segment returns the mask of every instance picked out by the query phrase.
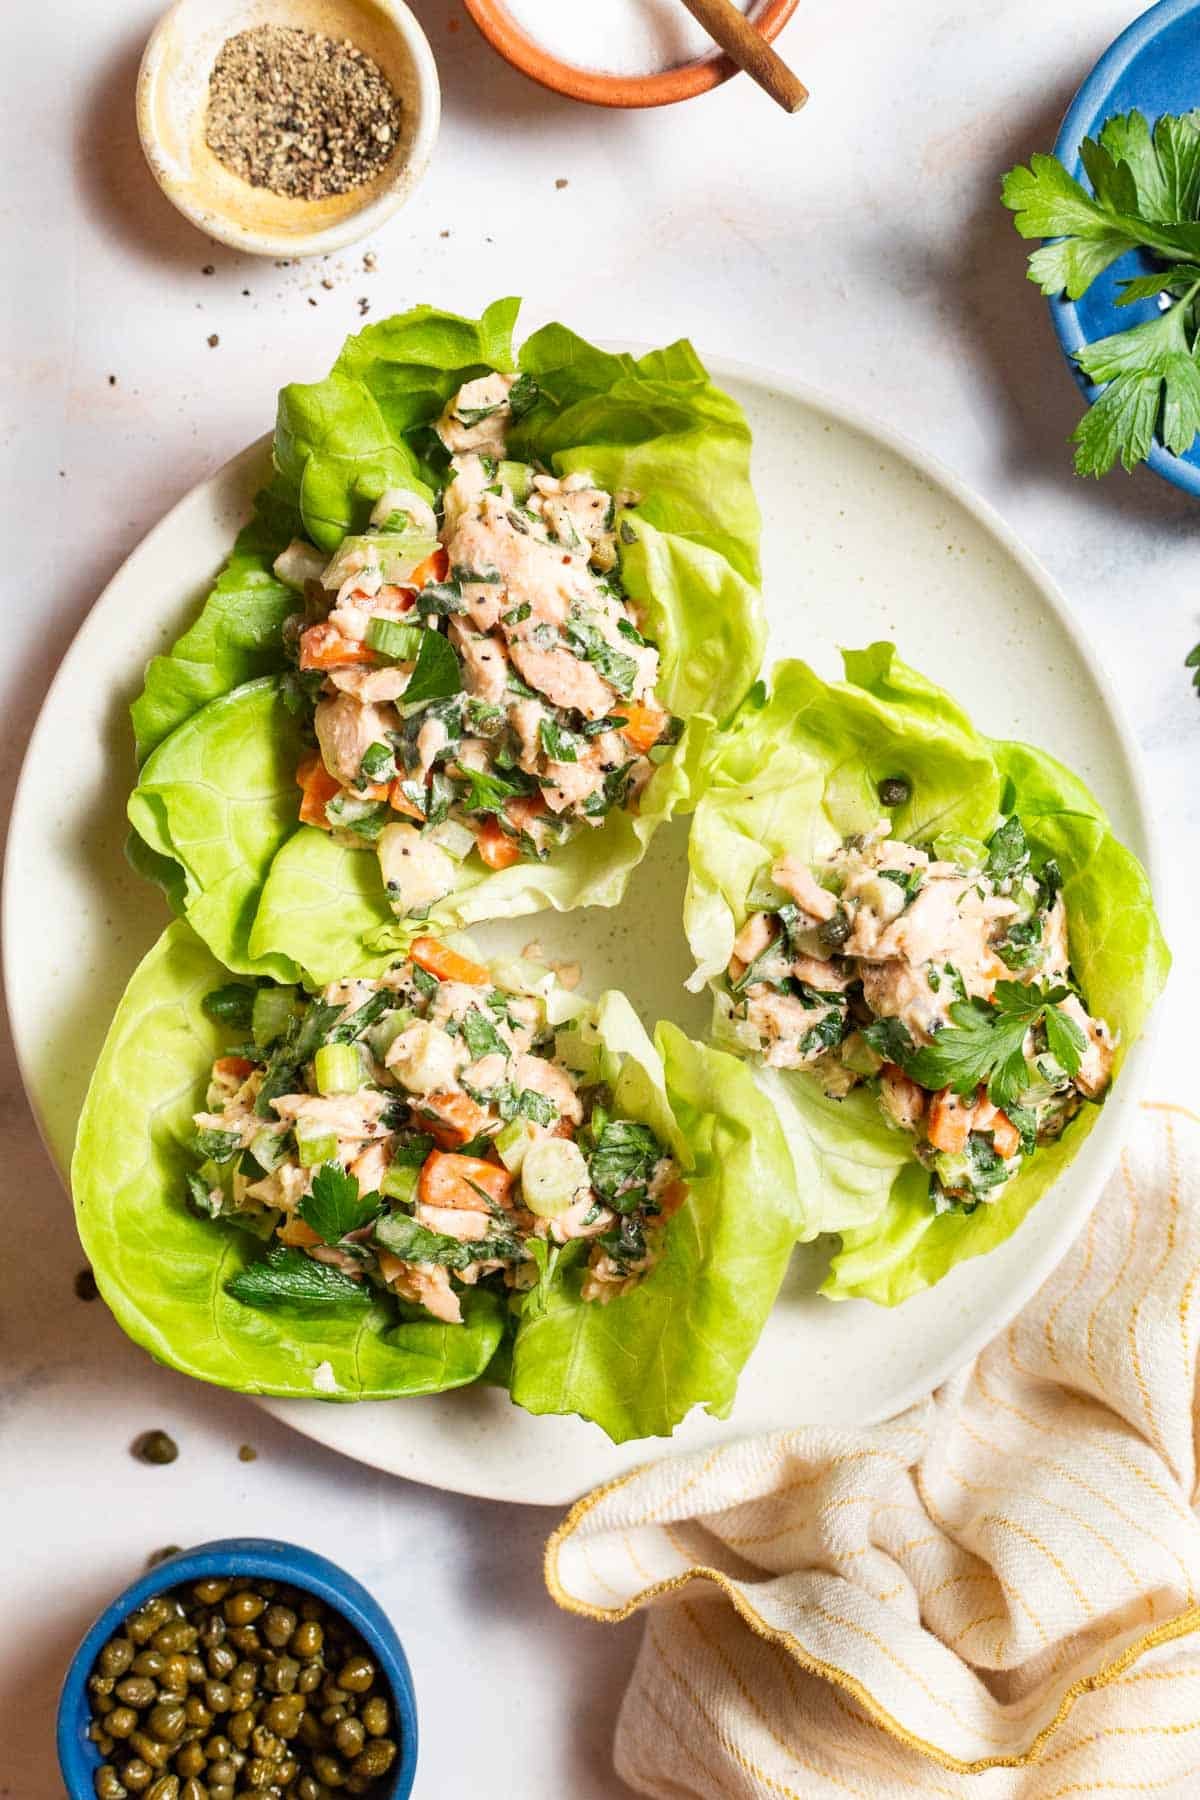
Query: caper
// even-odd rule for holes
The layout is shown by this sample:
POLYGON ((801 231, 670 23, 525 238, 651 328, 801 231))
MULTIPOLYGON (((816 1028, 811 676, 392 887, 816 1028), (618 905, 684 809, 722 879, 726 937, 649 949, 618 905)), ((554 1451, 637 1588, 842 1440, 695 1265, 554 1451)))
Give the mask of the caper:
POLYGON ((115 1679, 126 1673, 130 1667, 134 1656, 134 1646, 127 1637, 114 1637, 104 1646, 98 1660, 98 1669, 102 1676, 115 1679))
POLYGON ((158 1691, 154 1681, 146 1677, 138 1676, 127 1676, 118 1683, 115 1690, 117 1697, 127 1706, 139 1709, 152 1705, 157 1699, 158 1691))
POLYGON ((817 935, 820 946, 827 951, 835 951, 848 939, 851 929, 850 919, 840 906, 829 919, 822 922, 818 928, 817 935))
POLYGON ((336 1750, 352 1761, 363 1749, 366 1735, 362 1723, 356 1717, 348 1716, 336 1724, 333 1730, 333 1739, 336 1750))
POLYGON ((165 1465, 175 1462, 179 1453, 178 1446, 168 1433, 160 1429, 154 1429, 141 1434, 132 1446, 133 1454, 144 1462, 154 1465, 165 1465))
POLYGON ((287 1784, 295 1780, 299 1772, 299 1764, 289 1753, 275 1765, 275 1778, 277 1786, 286 1788, 287 1784))
POLYGON ((161 1676, 166 1666, 167 1658, 161 1651, 150 1649, 141 1651, 132 1659, 131 1668, 132 1674, 149 1676, 156 1679, 161 1676))
POLYGON ((215 1762, 230 1755, 232 1747, 228 1739, 219 1733, 210 1737, 205 1746, 205 1752, 210 1762, 215 1762))
POLYGON ((889 777, 880 781, 877 790, 880 801, 886 808, 893 809, 904 806, 911 797, 911 784, 905 777, 889 777))
POLYGON ((123 1764, 120 1771, 122 1779, 131 1793, 138 1794, 143 1793, 149 1786, 154 1777, 152 1769, 141 1757, 131 1759, 123 1764))
POLYGON ((242 1776, 244 1786, 250 1793, 262 1793, 276 1789, 276 1776, 277 1764, 264 1758, 254 1758, 247 1765, 242 1776))
POLYGON ((389 1709, 386 1699, 379 1695, 374 1695, 364 1703, 360 1715, 367 1734, 372 1737, 380 1737, 386 1734, 390 1721, 389 1709))
POLYGON ((235 1790, 232 1783, 223 1783, 215 1785, 210 1782, 208 1789, 209 1800, 235 1800, 235 1790))
POLYGON ((259 1633, 253 1625, 230 1627, 227 1636, 227 1641, 238 1650, 242 1656, 255 1656, 263 1647, 259 1633))
POLYGON ((244 1750, 248 1745, 255 1721, 253 1713, 246 1709, 233 1714, 228 1723, 228 1734, 237 1747, 244 1750))
POLYGON ((88 1687, 93 1696, 106 1697, 112 1694, 116 1685, 115 1679, 111 1676, 93 1674, 88 1680, 88 1687))
POLYGON ((344 1786, 346 1778, 346 1771, 340 1759, 332 1755, 319 1753, 314 1756, 312 1764, 314 1774, 327 1786, 336 1788, 344 1786))
POLYGON ((126 1706, 116 1708, 105 1717, 105 1724, 108 1734, 115 1738, 126 1738, 138 1727, 139 1715, 133 1708, 126 1706))
POLYGON ((193 1777, 186 1780, 180 1791, 179 1800, 209 1800, 209 1789, 197 1779, 193 1777))
POLYGON ((205 1616, 199 1628, 199 1643, 207 1650, 215 1647, 224 1641, 227 1628, 221 1613, 213 1611, 205 1616))
POLYGON ((158 1771, 164 1768, 169 1754, 168 1748, 143 1730, 140 1729, 130 1735, 128 1742, 131 1749, 154 1770, 158 1771))
POLYGON ((296 1794, 296 1800, 321 1800, 320 1785, 311 1775, 302 1775, 297 1783, 296 1794))
POLYGON ((251 1747, 256 1755, 270 1761, 279 1761, 285 1753, 285 1745, 264 1725, 260 1724, 256 1726, 251 1736, 251 1747))
POLYGON ((213 1723, 213 1715, 205 1705, 203 1699, 197 1694, 188 1694, 183 1704, 187 1726, 191 1730, 203 1732, 213 1723))
POLYGON ((192 1653, 186 1657, 187 1668, 189 1683, 193 1685, 202 1685, 206 1678, 206 1668, 203 1660, 199 1655, 192 1653))
POLYGON ((215 1680, 208 1680, 204 1686, 204 1698, 205 1704, 211 1714, 217 1714, 229 1711, 232 1703, 232 1691, 228 1684, 215 1680))
POLYGON ((365 1655, 358 1655, 348 1660, 341 1669, 338 1680, 341 1687, 355 1694, 366 1693, 372 1686, 376 1677, 375 1664, 365 1655))
POLYGON ((190 1680, 189 1659, 180 1653, 168 1656, 158 1683, 163 1692, 179 1696, 186 1693, 190 1680))
POLYGON ((266 1665, 263 1678, 265 1687, 273 1693, 286 1694, 295 1690, 301 1672, 299 1663, 293 1658, 288 1656, 279 1656, 266 1665))
POLYGON ((209 1671, 215 1679, 222 1679, 230 1675, 238 1663, 237 1654, 232 1648, 224 1644, 219 1644, 208 1651, 206 1659, 209 1671))
POLYGON ((127 1800, 128 1791, 122 1782, 115 1768, 108 1764, 103 1764, 95 1771, 94 1784, 97 1800, 127 1800))
POLYGON ((302 1699, 294 1694, 275 1698, 268 1705, 264 1715, 265 1723, 271 1731, 286 1739, 295 1736, 304 1712, 304 1704, 302 1699))
POLYGON ((187 1724, 186 1714, 183 1706, 172 1702, 162 1702, 153 1707, 147 1718, 147 1730, 162 1742, 173 1743, 182 1737, 187 1724))
POLYGON ((173 1620, 164 1625, 156 1632, 152 1641, 152 1649, 168 1653, 190 1650, 195 1645, 198 1633, 195 1627, 182 1620, 173 1620))
POLYGON ((266 1612, 262 1620, 262 1634, 268 1644, 277 1649, 285 1648, 297 1627, 296 1615, 289 1608, 275 1603, 266 1612))
POLYGON ((147 1791, 146 1800, 179 1800, 180 1785, 179 1778, 173 1774, 164 1774, 157 1779, 147 1791))
POLYGON ((307 1660, 318 1655, 323 1647, 325 1633, 317 1620, 305 1619, 297 1627, 291 1640, 290 1649, 295 1656, 307 1660))
POLYGON ((257 1684, 257 1670, 254 1664, 248 1661, 238 1661, 230 1675, 230 1685, 236 1689, 253 1689, 257 1684))
POLYGON ((207 1778, 210 1788, 224 1784, 233 1785, 237 1779, 238 1769, 234 1762, 227 1756, 209 1764, 207 1778))
POLYGON ((193 1778, 203 1773, 207 1765, 207 1760, 203 1749, 198 1741, 194 1740, 184 1744, 175 1757, 174 1768, 182 1778, 193 1778))
POLYGON ((361 1796, 368 1793, 372 1785, 370 1778, 357 1776, 352 1771, 347 1779, 345 1790, 347 1795, 361 1796))
POLYGON ((297 1691, 303 1695, 308 1695, 314 1692, 320 1684, 323 1677, 323 1671, 319 1664, 313 1663, 308 1665, 301 1669, 297 1682, 297 1691))
POLYGON ((298 1735, 302 1743, 309 1748, 315 1748, 323 1746, 326 1740, 326 1733, 319 1719, 312 1712, 306 1712, 301 1719, 298 1735))
POLYGON ((169 1544, 152 1551, 147 1558, 146 1563, 147 1570, 151 1569, 181 1553, 182 1547, 176 1544, 169 1544))
POLYGON ((230 1625, 241 1626, 248 1625, 261 1616, 266 1609, 266 1602, 259 1594, 248 1591, 240 1591, 225 1598, 222 1609, 226 1620, 230 1625))
POLYGON ((195 1599, 205 1605, 215 1604, 224 1598, 230 1590, 231 1584, 228 1579, 214 1578, 203 1578, 192 1585, 192 1593, 195 1599))
POLYGON ((331 1677, 326 1679, 321 1688, 321 1698, 329 1705, 342 1705, 349 1699, 349 1690, 339 1686, 331 1677))
POLYGON ((394 1762, 397 1754, 397 1745, 389 1738, 377 1738, 367 1745, 353 1763, 353 1773, 373 1779, 388 1772, 394 1762))
POLYGON ((328 1728, 332 1729, 348 1715, 347 1708, 343 1703, 323 1708, 319 1716, 322 1724, 328 1728))

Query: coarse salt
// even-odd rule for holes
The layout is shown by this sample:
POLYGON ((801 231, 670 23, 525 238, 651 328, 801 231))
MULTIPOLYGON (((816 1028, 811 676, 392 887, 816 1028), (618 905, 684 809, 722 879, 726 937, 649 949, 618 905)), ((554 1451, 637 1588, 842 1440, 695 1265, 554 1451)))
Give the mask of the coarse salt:
MULTIPOLYGON (((639 76, 662 72, 715 53, 714 41, 678 0, 506 0, 507 9, 516 24, 553 56, 573 66, 616 76, 639 76)), ((755 10, 751 0, 735 0, 744 12, 755 10)))

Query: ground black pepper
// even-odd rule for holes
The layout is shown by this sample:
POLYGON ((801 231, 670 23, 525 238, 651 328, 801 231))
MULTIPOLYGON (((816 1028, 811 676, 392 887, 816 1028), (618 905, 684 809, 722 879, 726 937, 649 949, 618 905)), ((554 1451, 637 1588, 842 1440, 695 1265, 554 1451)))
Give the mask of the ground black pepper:
POLYGON ((251 185, 309 201, 350 191, 375 177, 399 148, 402 107, 380 67, 349 41, 290 27, 263 25, 229 38, 218 53, 210 78, 205 141, 220 161, 251 185))

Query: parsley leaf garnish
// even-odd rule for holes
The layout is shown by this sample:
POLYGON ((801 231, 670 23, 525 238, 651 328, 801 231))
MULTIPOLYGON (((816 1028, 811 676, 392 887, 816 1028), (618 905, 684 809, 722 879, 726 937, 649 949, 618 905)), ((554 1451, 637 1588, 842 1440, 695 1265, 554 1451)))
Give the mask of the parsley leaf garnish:
POLYGON ((371 1222, 381 1210, 382 1202, 378 1192, 360 1195, 358 1179, 335 1163, 324 1163, 313 1178, 311 1192, 301 1199, 297 1208, 300 1217, 328 1244, 337 1244, 345 1236, 371 1222))
POLYGON ((1027 1032, 1044 1020, 1049 1048, 1070 1077, 1078 1073, 1086 1043, 1081 1030, 1056 1004, 1070 995, 1066 986, 1040 987, 1036 983, 998 982, 992 1004, 977 998, 956 1002, 949 1009, 952 1024, 938 1033, 931 1044, 896 1057, 908 1075, 933 1092, 948 1087, 961 1096, 971 1095, 982 1083, 994 1105, 1004 1109, 1017 1102, 1032 1083, 1023 1048, 1027 1032))
POLYGON ((225 1284, 225 1291, 243 1304, 264 1309, 292 1305, 347 1305, 368 1306, 373 1298, 370 1288, 334 1268, 316 1261, 300 1250, 276 1243, 261 1260, 248 1264, 225 1284))
POLYGON ((466 1044, 473 1062, 478 1061, 490 1054, 499 1054, 507 1059, 510 1054, 509 1047, 499 1033, 493 1021, 477 1008, 472 1006, 464 1014, 461 1023, 462 1036, 466 1044))

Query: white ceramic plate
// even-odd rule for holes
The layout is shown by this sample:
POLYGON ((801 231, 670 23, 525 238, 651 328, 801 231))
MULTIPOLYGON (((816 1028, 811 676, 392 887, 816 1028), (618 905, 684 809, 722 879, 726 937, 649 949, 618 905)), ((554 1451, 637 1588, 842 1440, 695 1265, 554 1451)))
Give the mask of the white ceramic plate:
MULTIPOLYGON (((755 432, 755 480, 765 519, 766 590, 772 626, 769 658, 802 655, 828 676, 840 673, 835 647, 893 637, 907 659, 952 691, 989 735, 1027 737, 1060 756, 1096 788, 1123 839, 1155 870, 1148 811, 1131 738, 1106 679, 1049 579, 991 511, 915 449, 804 386, 726 363, 715 370, 745 407, 755 432)), ((123 863, 124 801, 135 774, 125 708, 148 656, 167 645, 192 616, 266 467, 266 442, 242 454, 173 509, 124 565, 86 620, 49 692, 28 752, 14 811, 5 882, 5 981, 25 1087, 57 1164, 65 1170, 86 1084, 108 1020, 131 970, 166 921, 162 903, 123 863)), ((688 1449, 758 1430, 812 1422, 854 1427, 894 1414, 942 1380, 1015 1315, 1076 1235, 1117 1156, 1142 1079, 1146 1046, 1135 1047, 1112 1100, 1068 1173, 1009 1242, 895 1311, 858 1301, 834 1306, 813 1294, 820 1253, 799 1251, 769 1325, 745 1372, 730 1421, 693 1413, 672 1442, 688 1449)), ((599 1430, 576 1419, 530 1418, 490 1389, 388 1404, 264 1403, 298 1430, 358 1460, 447 1489, 530 1503, 561 1503, 659 1452, 660 1440, 613 1447, 599 1430)), ((658 835, 623 907, 484 926, 475 933, 484 948, 515 949, 536 938, 549 953, 583 958, 589 987, 625 987, 648 1020, 667 1015, 695 1035, 704 1031, 708 1004, 681 991, 690 966, 680 929, 687 827, 680 823, 658 835)))

